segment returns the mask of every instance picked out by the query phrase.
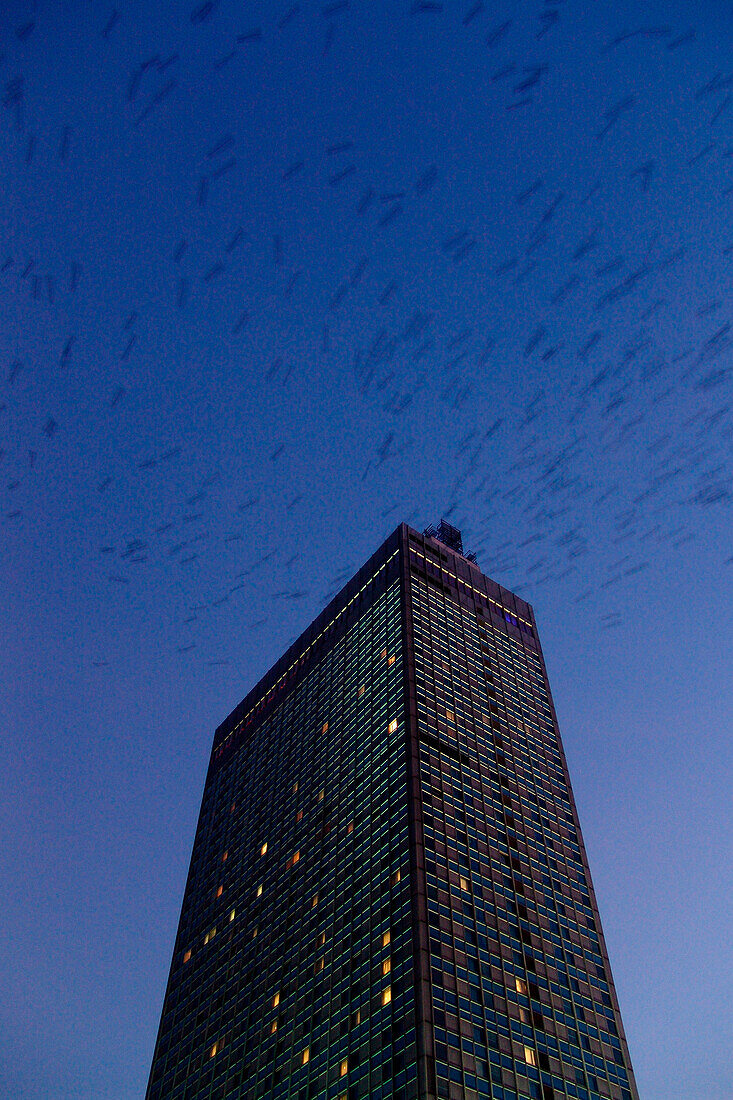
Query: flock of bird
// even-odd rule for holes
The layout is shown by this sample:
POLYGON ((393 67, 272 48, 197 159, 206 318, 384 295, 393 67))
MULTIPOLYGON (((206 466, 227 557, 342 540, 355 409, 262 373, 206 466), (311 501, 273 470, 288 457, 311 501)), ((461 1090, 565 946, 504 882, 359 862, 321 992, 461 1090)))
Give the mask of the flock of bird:
MULTIPOLYGON (((556 585, 585 607, 651 569, 657 557, 729 522, 733 490, 731 459, 731 265, 733 261, 733 71, 701 71, 687 58, 698 42, 696 26, 639 23, 587 44, 599 65, 639 49, 649 67, 674 64, 672 84, 696 123, 681 127, 678 147, 639 155, 625 128, 646 126, 645 88, 612 88, 588 135, 598 160, 571 188, 541 156, 510 192, 490 197, 512 230, 500 237, 500 255, 480 203, 451 198, 456 166, 439 140, 408 172, 376 164, 357 128, 335 141, 330 122, 302 149, 270 164, 256 242, 237 191, 256 139, 249 120, 258 104, 247 66, 270 67, 295 42, 309 41, 312 65, 326 82, 368 18, 357 0, 264 5, 262 22, 240 25, 224 0, 205 0, 173 16, 165 49, 128 6, 111 9, 89 31, 83 54, 110 68, 112 47, 124 48, 127 83, 113 96, 121 142, 143 143, 148 159, 169 155, 157 143, 174 108, 177 127, 190 112, 189 130, 170 139, 185 146, 191 170, 161 202, 168 243, 155 261, 164 275, 132 301, 109 306, 97 256, 84 254, 84 226, 66 256, 44 251, 41 222, 4 227, 0 241, 0 302, 14 322, 0 394, 1 538, 23 542, 36 481, 46 478, 64 440, 78 439, 91 484, 74 485, 94 543, 94 579, 118 605, 152 575, 176 622, 167 650, 173 658, 191 653, 213 668, 231 659, 216 625, 222 607, 232 608, 250 632, 283 619, 302 629, 361 563, 351 554, 326 589, 312 587, 302 531, 323 522, 323 499, 293 465, 302 402, 314 390, 348 405, 337 416, 363 417, 373 435, 347 479, 355 502, 378 500, 373 543, 403 519, 422 527, 436 519, 412 481, 412 468, 433 443, 446 472, 439 513, 457 525, 485 571, 531 600, 556 585), (261 402, 280 402, 284 429, 261 447, 246 486, 209 461, 207 442, 155 420, 161 392, 176 385, 172 367, 153 377, 150 355, 182 354, 171 333, 187 332, 195 360, 206 337, 194 335, 208 312, 221 319, 232 362, 247 361, 241 380, 254 420, 261 402), (719 235, 702 257, 691 226, 674 241, 659 226, 666 193, 678 192, 715 208, 719 235), (216 126, 216 81, 227 79, 244 87, 241 127, 216 126), (311 240, 294 239, 285 213, 302 205, 314 212, 311 240), (329 286, 314 279, 321 255, 337 255, 329 286), (88 346, 101 341, 108 350, 105 368, 93 373, 88 346), (631 233, 608 213, 627 207, 641 230, 631 233), (511 330, 484 302, 511 302, 511 330), (278 512, 277 541, 266 545, 273 508, 278 512), (124 445, 126 424, 145 450, 124 445)), ((424 39, 449 53, 462 35, 481 56, 482 86, 503 126, 540 126, 578 16, 566 0, 513 4, 500 19, 493 4, 396 0, 376 39, 390 55, 392 37, 424 39)), ((63 172, 69 195, 94 155, 78 111, 70 121, 47 125, 45 12, 6 26, 0 56, 3 147, 14 153, 6 181, 63 172)), ((226 430, 229 381, 216 408, 214 380, 205 399, 211 421, 226 430)), ((600 599, 599 627, 618 627, 622 616, 600 599)), ((720 5, 721 33, 733 37, 733 14, 720 5)), ((111 244, 113 263, 127 264, 124 247, 111 244)), ((101 652, 91 662, 105 668, 110 658, 101 652)), ((335 505, 328 523, 343 523, 335 505)))

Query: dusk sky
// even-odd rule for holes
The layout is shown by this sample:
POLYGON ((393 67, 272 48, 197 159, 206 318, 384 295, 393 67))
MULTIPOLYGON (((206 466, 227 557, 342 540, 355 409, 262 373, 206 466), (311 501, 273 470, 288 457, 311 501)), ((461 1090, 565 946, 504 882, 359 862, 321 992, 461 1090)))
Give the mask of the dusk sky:
POLYGON ((421 529, 444 516, 459 528, 483 571, 534 605, 641 1100, 729 1100, 733 1076, 730 981, 733 502, 733 4, 728 0, 654 0, 413 3, 409 0, 219 0, 158 3, 4 2, 0 5, 0 739, 2 758, 1 1095, 12 1100, 134 1100, 145 1092, 214 729, 400 521, 421 529))

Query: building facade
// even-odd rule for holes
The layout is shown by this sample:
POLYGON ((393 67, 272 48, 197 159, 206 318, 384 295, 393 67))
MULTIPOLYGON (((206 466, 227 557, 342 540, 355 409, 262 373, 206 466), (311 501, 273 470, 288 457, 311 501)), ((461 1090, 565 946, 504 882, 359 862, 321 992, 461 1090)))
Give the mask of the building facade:
POLYGON ((382 1098, 532 1100, 639 1100, 633 1075, 532 609, 483 574, 463 551, 459 532, 444 523, 422 535, 402 524, 216 731, 147 1094, 148 1100, 285 1100, 382 1098))

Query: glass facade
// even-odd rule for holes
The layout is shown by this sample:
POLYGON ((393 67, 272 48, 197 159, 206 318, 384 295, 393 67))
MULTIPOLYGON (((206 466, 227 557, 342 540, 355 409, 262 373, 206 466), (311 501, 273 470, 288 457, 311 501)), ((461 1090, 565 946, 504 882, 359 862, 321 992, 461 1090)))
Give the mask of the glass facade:
POLYGON ((579 1098, 637 1098, 531 608, 487 579, 462 555, 402 525, 221 726, 215 736, 148 1090, 148 1100, 403 1097, 579 1098))

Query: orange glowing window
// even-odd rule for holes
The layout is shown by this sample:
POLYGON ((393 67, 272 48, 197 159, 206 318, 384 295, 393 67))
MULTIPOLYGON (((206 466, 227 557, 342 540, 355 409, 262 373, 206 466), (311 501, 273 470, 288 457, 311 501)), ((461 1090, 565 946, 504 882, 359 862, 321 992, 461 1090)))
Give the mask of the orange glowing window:
POLYGON ((393 720, 389 723, 388 730, 389 735, 396 732, 398 724, 397 720, 393 720))
POLYGON ((190 949, 187 949, 183 956, 183 964, 187 963, 190 959, 192 953, 190 949))
POLYGON ((319 948, 324 946, 326 941, 326 932, 321 932, 318 936, 316 945, 318 949, 319 948))
POLYGON ((221 1047, 221 1043, 218 1041, 213 1044, 210 1050, 209 1056, 213 1058, 219 1051, 221 1047))
POLYGON ((351 822, 348 823, 347 830, 347 834, 349 834, 353 833, 354 828, 354 824, 352 820, 351 822))
POLYGON ((301 821, 303 817, 303 811, 302 809, 297 812, 296 817, 296 823, 301 821))
POLYGON ((261 884, 257 886, 256 896, 259 897, 262 895, 263 891, 263 885, 261 884))
POLYGON ((232 909, 229 914, 229 918, 228 918, 230 923, 234 921, 235 917, 235 911, 236 910, 232 909))
POLYGON ((340 1075, 341 1077, 345 1076, 348 1072, 348 1059, 343 1059, 340 1064, 340 1075))
POLYGON ((323 971, 325 965, 325 961, 323 956, 316 961, 314 968, 314 973, 317 974, 323 971))
POLYGON ((382 976, 386 976, 390 973, 391 969, 391 959, 387 958, 389 959, 384 960, 382 964, 382 976))
POLYGON ((401 872, 399 868, 391 875, 391 883, 393 886, 399 884, 401 880, 401 872))
POLYGON ((297 793, 299 788, 299 784, 297 780, 293 785, 292 791, 293 793, 297 793))
POLYGON ((524 1061, 528 1064, 532 1066, 536 1066, 536 1058, 534 1050, 528 1046, 524 1046, 524 1061))
POLYGON ((319 895, 315 894, 312 899, 311 907, 314 908, 318 905, 319 899, 319 895))
POLYGON ((395 662, 395 655, 391 655, 388 659, 388 666, 392 666, 395 662))
POLYGON ((389 945, 391 941, 391 931, 389 930, 383 933, 382 940, 382 946, 385 947, 389 945))
POLYGON ((319 792, 318 796, 318 800, 319 802, 323 801, 323 800, 325 796, 325 790, 323 789, 319 792))
POLYGON ((223 885, 220 885, 217 889, 216 893, 216 897, 217 899, 222 896, 223 890, 223 885))
POLYGON ((277 1019, 273 1020, 271 1024, 270 1033, 272 1034, 276 1033, 277 1029, 277 1019))
POLYGON ((365 686, 361 685, 358 690, 358 697, 361 698, 365 692, 365 686))
POLYGON ((260 855, 263 856, 267 853, 268 846, 267 842, 264 842, 261 847, 260 850, 260 855))
POLYGON ((222 856, 222 862, 224 862, 227 860, 228 856, 228 849, 226 852, 225 850, 222 856))
POLYGON ((301 1064, 306 1065, 309 1061, 309 1047, 306 1047, 303 1051, 301 1057, 301 1064))
POLYGON ((273 1000, 273 1008, 275 1008, 279 1006, 280 1000, 280 993, 279 991, 274 995, 273 1000))
POLYGON ((326 721, 323 725, 322 730, 322 734, 326 734, 328 731, 329 725, 326 721))
POLYGON ((392 998, 391 991, 391 986, 387 986, 383 992, 381 999, 381 1003, 383 1006, 389 1004, 392 998))

